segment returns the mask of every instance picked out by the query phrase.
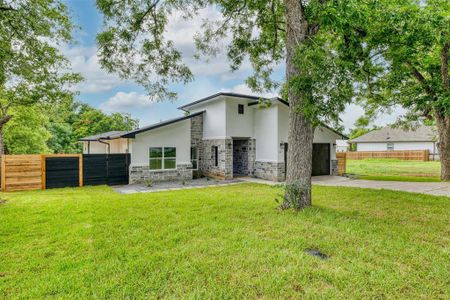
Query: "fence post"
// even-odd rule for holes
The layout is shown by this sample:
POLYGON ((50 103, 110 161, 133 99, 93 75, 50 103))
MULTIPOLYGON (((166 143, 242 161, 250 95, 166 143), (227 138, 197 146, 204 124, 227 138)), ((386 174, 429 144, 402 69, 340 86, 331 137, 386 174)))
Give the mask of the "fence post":
POLYGON ((41 189, 44 190, 46 189, 46 155, 41 155, 41 189))
POLYGON ((1 155, 1 187, 1 191, 4 192, 6 191, 6 185, 5 168, 6 168, 5 155, 1 155))
POLYGON ((79 156, 79 186, 82 187, 83 185, 83 156, 81 153, 79 156))

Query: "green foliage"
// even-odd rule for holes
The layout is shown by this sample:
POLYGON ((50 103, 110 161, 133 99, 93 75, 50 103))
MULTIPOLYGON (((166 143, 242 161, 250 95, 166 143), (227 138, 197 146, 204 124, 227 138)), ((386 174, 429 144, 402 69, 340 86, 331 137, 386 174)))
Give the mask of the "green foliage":
MULTIPOLYGON (((77 82, 82 78, 77 74, 62 72, 67 66, 67 61, 60 53, 57 46, 63 43, 71 41, 71 32, 73 28, 66 6, 59 0, 27 0, 23 1, 0 1, 0 128, 12 118, 11 110, 16 107, 47 103, 55 103, 64 98, 74 94, 69 88, 71 84, 77 82)), ((0 145, 0 152, 3 152, 3 145, 0 145)))
MULTIPOLYGON (((179 12, 187 19, 196 18, 201 8, 212 7, 219 11, 222 18, 216 21, 204 20, 202 30, 195 35, 197 58, 211 57, 222 51, 226 51, 232 71, 239 69, 244 61, 248 59, 253 67, 254 73, 246 81, 253 91, 258 92, 280 88, 284 82, 274 81, 271 76, 275 68, 284 63, 286 56, 286 22, 284 1, 195 0, 191 1, 180 0, 166 1, 121 1, 97 0, 97 6, 105 17, 105 30, 97 37, 100 48, 100 60, 104 68, 111 72, 118 72, 123 78, 131 78, 144 86, 150 95, 157 95, 162 100, 167 93, 171 99, 176 96, 164 87, 170 82, 186 82, 192 79, 192 74, 182 60, 182 54, 164 34, 168 21, 175 11, 179 12), (224 45, 224 41, 230 42, 224 45)), ((365 22, 362 16, 357 13, 359 1, 317 1, 300 3, 304 10, 310 28, 308 39, 298 45, 298 53, 293 63, 302 71, 285 87, 302 96, 302 104, 298 107, 316 126, 321 122, 337 122, 346 104, 352 100, 353 90, 351 69, 356 68, 355 59, 361 50, 361 45, 356 42, 349 24, 365 22)))
POLYGON ((37 106, 19 106, 12 110, 14 117, 7 123, 3 129, 4 133, 4 142, 7 149, 7 153, 12 154, 25 154, 48 153, 52 151, 47 147, 47 142, 51 136, 46 127, 48 124, 48 118, 37 106))
POLYGON ((282 202, 279 207, 281 210, 292 209, 298 211, 304 208, 305 204, 302 201, 309 191, 309 186, 303 184, 299 182, 292 183, 283 185, 283 189, 284 195, 282 195, 282 202))
POLYGON ((431 119, 436 116, 450 116, 450 93, 448 87, 444 85, 445 73, 448 79, 448 70, 444 72, 443 67, 449 66, 445 59, 449 54, 444 55, 443 49, 450 41, 450 2, 446 0, 415 1, 411 0, 381 0, 371 2, 364 13, 367 18, 367 22, 363 28, 366 34, 362 41, 366 47, 364 64, 367 71, 367 80, 361 87, 362 99, 367 101, 368 111, 373 111, 400 105, 411 112, 406 116, 408 120, 416 121, 426 119, 431 119))
POLYGON ((81 104, 79 110, 74 118, 73 129, 74 134, 77 139, 83 137, 97 134, 110 131, 127 131, 135 129, 138 127, 138 120, 131 118, 129 114, 114 113, 110 115, 105 115, 102 111, 93 108, 85 104, 81 104))
POLYGON ((380 127, 372 125, 371 126, 372 118, 368 116, 362 116, 355 121, 354 126, 351 130, 349 136, 350 139, 354 139, 367 133, 371 131, 379 129, 380 127))

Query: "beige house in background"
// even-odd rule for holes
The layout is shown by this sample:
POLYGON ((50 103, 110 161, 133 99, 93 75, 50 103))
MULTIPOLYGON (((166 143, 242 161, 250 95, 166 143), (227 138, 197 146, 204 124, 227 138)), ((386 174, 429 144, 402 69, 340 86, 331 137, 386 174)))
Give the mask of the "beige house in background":
POLYGON ((112 131, 96 135, 85 137, 78 140, 83 143, 83 154, 112 154, 127 153, 131 153, 131 144, 128 138, 120 137, 126 133, 125 131, 112 131))

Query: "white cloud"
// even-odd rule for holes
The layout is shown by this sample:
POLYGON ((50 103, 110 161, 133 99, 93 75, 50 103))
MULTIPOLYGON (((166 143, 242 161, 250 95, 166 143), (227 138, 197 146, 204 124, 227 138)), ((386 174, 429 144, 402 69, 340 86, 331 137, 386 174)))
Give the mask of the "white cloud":
MULTIPOLYGON (((354 104, 349 104, 344 112, 341 116, 341 119, 343 122, 344 127, 348 130, 354 127, 355 121, 360 117, 364 115, 364 109, 360 105, 354 104)), ((383 112, 379 113, 373 123, 378 126, 385 126, 393 123, 397 121, 399 117, 405 114, 406 110, 398 106, 393 108, 390 112, 383 112)))
POLYGON ((124 92, 118 92, 113 96, 106 101, 100 104, 99 108, 104 111, 108 113, 117 112, 130 112, 135 109, 140 109, 147 108, 154 104, 147 95, 142 94, 135 92, 126 93, 124 92))
POLYGON ((100 93, 109 91, 120 85, 127 83, 115 74, 110 74, 103 70, 100 65, 96 47, 93 47, 66 47, 61 50, 71 63, 72 71, 79 73, 84 77, 84 81, 75 86, 75 90, 85 93, 100 93))
POLYGON ((279 96, 277 95, 279 94, 272 92, 268 92, 261 94, 256 94, 245 84, 239 84, 230 89, 221 89, 220 92, 229 92, 248 95, 253 95, 261 97, 271 98, 279 96))
MULTIPOLYGON (((191 19, 184 19, 182 11, 174 11, 171 16, 166 31, 166 37, 174 42, 175 47, 182 52, 184 61, 189 67, 195 76, 209 76, 220 75, 222 80, 234 79, 239 76, 244 72, 251 70, 251 65, 248 60, 245 60, 240 69, 235 72, 231 72, 229 63, 225 51, 222 51, 214 57, 210 57, 206 60, 198 60, 193 57, 196 52, 196 48, 194 38, 195 34, 202 31, 202 24, 206 19, 210 22, 219 21, 222 17, 219 11, 212 7, 208 7, 199 11, 197 15, 191 19)), ((219 42, 218 48, 225 49, 231 40, 230 38, 226 38, 219 42)))

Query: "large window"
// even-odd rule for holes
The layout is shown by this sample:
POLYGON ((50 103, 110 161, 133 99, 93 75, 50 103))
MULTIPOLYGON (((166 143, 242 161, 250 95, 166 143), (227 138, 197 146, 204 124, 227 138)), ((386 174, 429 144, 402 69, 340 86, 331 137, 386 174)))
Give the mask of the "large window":
POLYGON ((191 159, 192 169, 197 170, 198 170, 198 152, 197 147, 191 147, 191 159))
POLYGON ((153 170, 172 169, 176 169, 176 147, 151 147, 149 153, 149 157, 150 169, 153 170))

